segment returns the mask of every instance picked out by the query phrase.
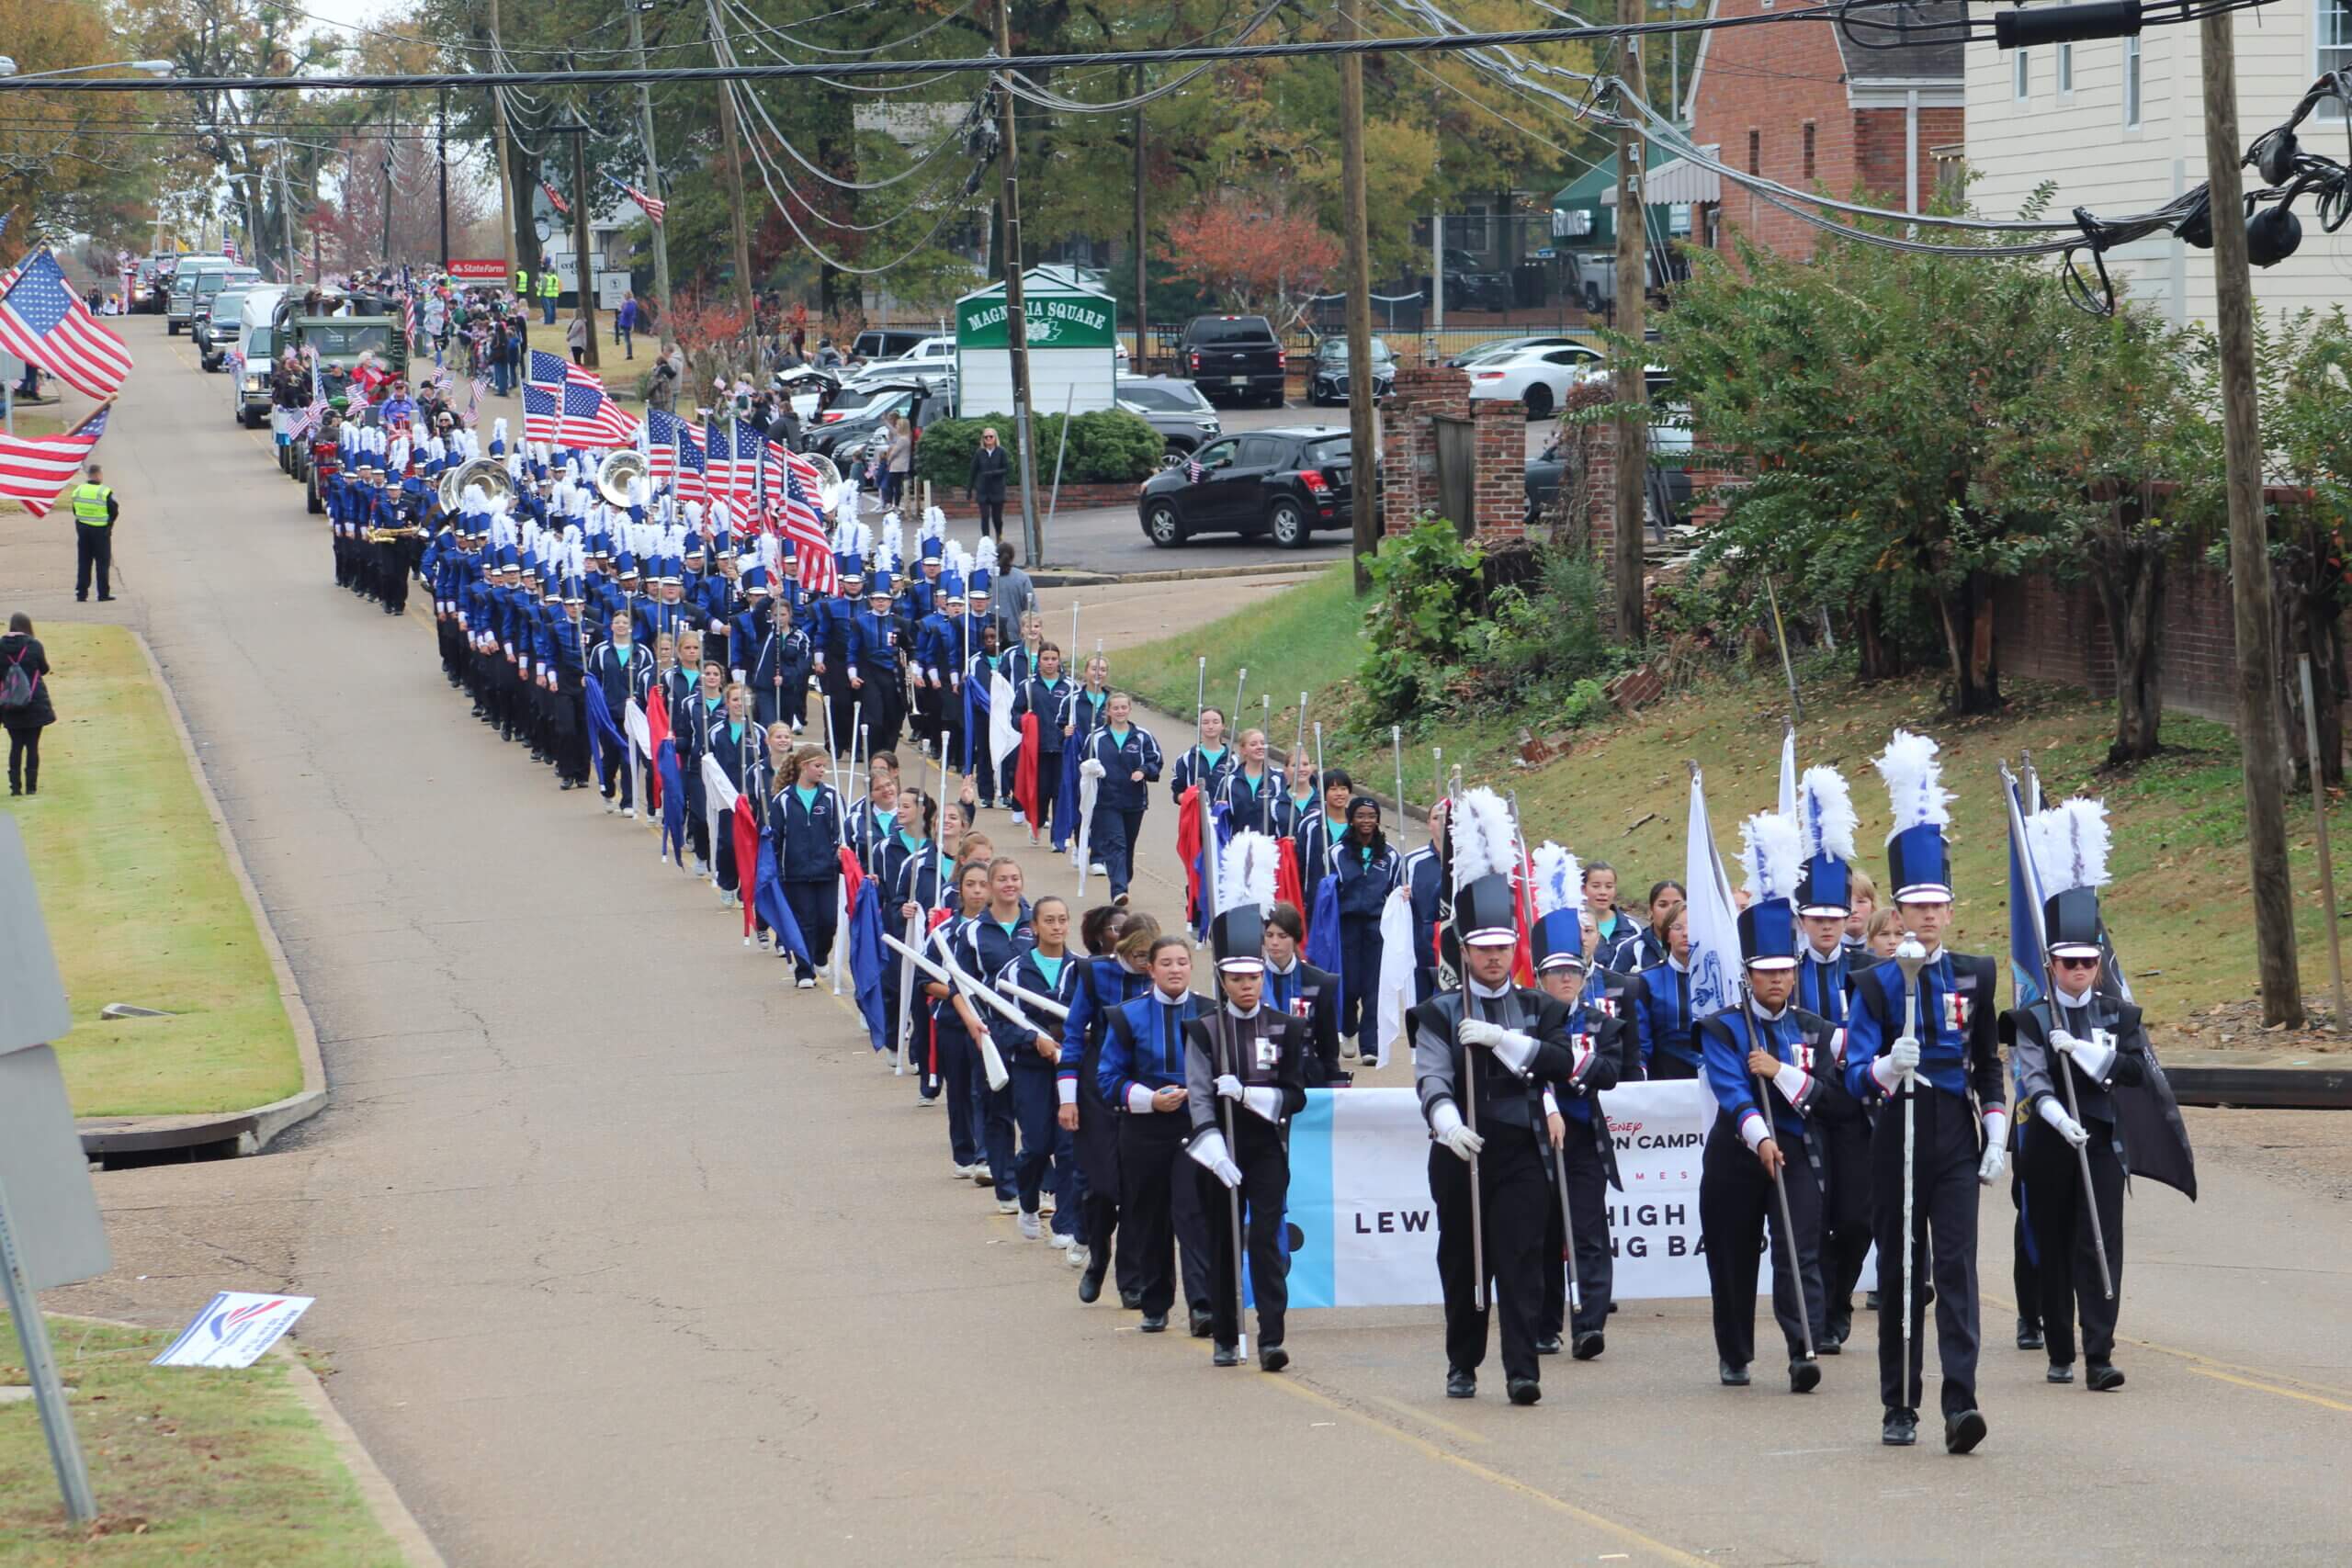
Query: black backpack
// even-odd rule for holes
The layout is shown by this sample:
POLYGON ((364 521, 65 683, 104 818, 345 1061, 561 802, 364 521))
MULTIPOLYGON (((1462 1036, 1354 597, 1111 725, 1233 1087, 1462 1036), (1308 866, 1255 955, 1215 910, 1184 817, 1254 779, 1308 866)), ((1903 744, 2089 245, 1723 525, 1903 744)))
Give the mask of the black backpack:
POLYGON ((5 671, 0 672, 0 712, 20 712, 31 706, 38 679, 23 669, 23 660, 30 644, 21 648, 5 671))

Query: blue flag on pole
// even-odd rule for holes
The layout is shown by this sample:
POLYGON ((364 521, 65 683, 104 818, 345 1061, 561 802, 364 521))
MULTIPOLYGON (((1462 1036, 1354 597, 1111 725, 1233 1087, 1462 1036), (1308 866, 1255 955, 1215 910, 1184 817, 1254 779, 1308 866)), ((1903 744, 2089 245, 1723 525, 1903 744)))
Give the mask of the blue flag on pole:
POLYGON ((655 767, 662 793, 662 843, 665 853, 673 849, 683 860, 685 852, 685 790, 675 739, 665 735, 656 750, 655 767))
POLYGON ((1343 948, 1337 874, 1328 874, 1318 883, 1308 924, 1308 939, 1305 951, 1306 963, 1338 976, 1341 975, 1343 948))
POLYGON ((601 682, 592 674, 583 682, 584 703, 588 718, 588 735, 593 759, 595 764, 600 789, 610 789, 615 759, 626 767, 628 740, 619 729, 610 710, 601 682))
POLYGON ((858 1009, 865 1021, 874 1050, 878 1052, 893 1048, 888 1034, 886 1006, 887 949, 883 942, 877 883, 870 877, 864 880, 850 910, 844 938, 848 944, 847 958, 858 1009))
POLYGON ((788 951, 807 965, 816 967, 807 942, 784 895, 774 840, 763 833, 758 853, 754 897, 755 909, 775 933, 779 951, 788 951))
POLYGON ((1080 766, 1085 755, 1080 747, 1073 745, 1063 751, 1061 768, 1050 817, 1050 828, 1055 853, 1062 853, 1076 840, 1080 809, 1080 766))

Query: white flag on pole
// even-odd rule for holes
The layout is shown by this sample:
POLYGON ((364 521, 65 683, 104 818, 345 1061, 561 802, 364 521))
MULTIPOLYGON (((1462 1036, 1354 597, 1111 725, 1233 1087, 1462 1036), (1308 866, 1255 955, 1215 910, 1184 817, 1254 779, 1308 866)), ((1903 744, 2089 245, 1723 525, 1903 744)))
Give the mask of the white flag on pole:
POLYGON ((1701 773, 1693 769, 1687 832, 1685 885, 1687 889, 1690 1010, 1694 1021, 1734 1004, 1740 967, 1736 918, 1729 884, 1713 841, 1701 773))
POLYGON ((1792 725, 1785 729, 1781 754, 1778 807, 1779 814, 1792 821, 1798 821, 1799 777, 1796 761, 1795 732, 1792 725))
POLYGON ((1414 921, 1408 888, 1401 886, 1391 892, 1385 903, 1379 927, 1381 957, 1378 968, 1375 1023, 1375 1066, 1385 1067, 1393 1048, 1403 1043, 1408 1013, 1416 999, 1414 921))

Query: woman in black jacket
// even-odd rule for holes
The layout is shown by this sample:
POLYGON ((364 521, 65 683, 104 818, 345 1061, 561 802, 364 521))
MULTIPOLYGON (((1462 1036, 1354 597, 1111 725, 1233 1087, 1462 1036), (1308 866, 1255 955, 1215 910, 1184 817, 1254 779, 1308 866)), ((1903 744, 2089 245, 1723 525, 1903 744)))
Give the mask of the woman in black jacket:
POLYGON ((48 685, 50 669, 42 644, 34 637, 30 616, 19 611, 10 616, 7 634, 0 637, 0 727, 5 727, 9 739, 8 780, 10 795, 37 795, 39 778, 39 745, 41 729, 56 720, 48 685))
POLYGON ((987 426, 981 433, 980 443, 972 455, 967 489, 978 506, 980 528, 1001 541, 1004 528, 1003 515, 1009 468, 1009 455, 1000 444, 996 429, 987 426))

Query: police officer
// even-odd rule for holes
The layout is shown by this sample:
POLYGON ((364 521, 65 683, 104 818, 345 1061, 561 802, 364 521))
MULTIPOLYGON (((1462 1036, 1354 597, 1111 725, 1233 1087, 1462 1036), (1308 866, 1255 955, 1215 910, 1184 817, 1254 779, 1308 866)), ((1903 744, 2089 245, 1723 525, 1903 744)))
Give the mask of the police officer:
POLYGON ((1487 1353, 1489 1309, 1499 1313, 1507 1391, 1512 1404, 1532 1405, 1541 1398, 1536 1328, 1541 1303, 1545 1206, 1555 1201, 1538 1132, 1543 1084, 1568 1079, 1577 1067, 1566 1004, 1510 982, 1519 932, 1510 872, 1515 838, 1506 809, 1491 790, 1478 789, 1458 803, 1451 829, 1460 883, 1451 910, 1463 967, 1462 985, 1414 1008, 1409 1016, 1417 1094, 1433 1141, 1427 1171, 1439 1229, 1437 1260, 1444 1303, 1448 1398, 1475 1398, 1477 1371, 1487 1353))
POLYGON ((1721 1382, 1745 1387, 1753 1353, 1758 1256, 1770 1218, 1774 1314, 1788 1346, 1791 1393, 1806 1393, 1818 1385, 1822 1371, 1812 1349, 1826 1334, 1826 1309, 1821 1247, 1826 1147, 1820 1129, 1829 1121, 1858 1112, 1834 1069, 1829 1023, 1792 1005, 1801 944, 1791 895, 1800 872, 1802 840, 1796 824, 1774 812, 1751 818, 1744 829, 1751 903, 1737 918, 1747 985, 1744 999, 1701 1021, 1697 1028, 1707 1083, 1720 1108, 1703 1152, 1700 1201, 1721 1382))
POLYGON ((1875 764, 1887 784, 1897 825, 1887 844, 1895 903, 1917 947, 1857 975, 1848 1020, 1847 1083, 1849 1093, 1873 1109, 1871 1179, 1881 1302, 1879 1334, 1883 1443, 1901 1447, 1916 1443, 1924 1340, 1924 1297, 1903 1277, 1905 1116, 1913 1118, 1913 1247, 1934 1279, 1946 1448, 1962 1454, 1980 1444, 1988 1428, 1975 1399, 1980 1319, 1976 1273, 1977 1184, 1996 1180, 2005 1170, 2007 1114, 1993 1006, 1996 972, 1991 958, 1951 953, 1941 942, 1951 920, 1952 891, 1943 829, 1948 818, 1933 740, 1899 730, 1875 764), (1906 956, 1920 963, 1915 1022, 1902 965, 1906 956), (1908 1343, 1902 1316, 1906 1302, 1916 1303, 1908 1343))
POLYGON ((102 481, 100 466, 94 461, 86 466, 85 481, 74 487, 69 496, 75 525, 77 554, 74 599, 80 603, 87 600, 94 570, 99 603, 111 601, 111 567, 112 528, 119 516, 119 504, 113 491, 102 481))
POLYGON ((1235 901, 1209 922, 1219 996, 1216 1009, 1185 1026, 1185 1077, 1192 1131, 1187 1151, 1195 1165, 1199 1200, 1210 1232, 1214 1365, 1238 1365, 1241 1283, 1235 1263, 1245 1239, 1234 1228, 1240 1215, 1248 1251, 1248 1271, 1258 1312, 1260 1365, 1272 1373, 1289 1364, 1283 1342, 1287 1289, 1282 1234, 1289 1180, 1284 1126, 1306 1104, 1305 1070, 1309 1043, 1306 1021, 1266 1004, 1262 929, 1273 891, 1275 842, 1264 834, 1238 834, 1220 854, 1219 891, 1235 901))

